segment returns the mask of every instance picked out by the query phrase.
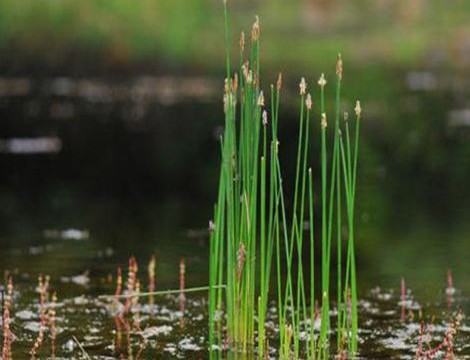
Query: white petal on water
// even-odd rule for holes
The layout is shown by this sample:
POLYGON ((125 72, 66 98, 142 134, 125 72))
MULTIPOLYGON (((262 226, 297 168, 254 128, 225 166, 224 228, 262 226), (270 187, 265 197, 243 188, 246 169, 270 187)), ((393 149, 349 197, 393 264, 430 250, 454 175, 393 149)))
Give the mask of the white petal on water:
POLYGON ((33 312, 29 310, 21 310, 15 314, 15 318, 16 317, 22 320, 28 320, 36 318, 36 314, 33 312))
POLYGON ((196 351, 201 350, 200 346, 199 346, 193 342, 195 340, 189 337, 186 337, 179 341, 178 346, 181 350, 188 351, 196 351))
POLYGON ((32 322, 28 322, 23 325, 23 328, 30 331, 35 332, 39 332, 40 328, 40 322, 36 322, 30 321, 32 322))
POLYGON ((157 337, 162 335, 165 336, 170 334, 173 329, 173 327, 168 325, 163 325, 161 326, 157 326, 149 327, 143 330, 142 332, 142 336, 146 339, 153 337, 157 337))

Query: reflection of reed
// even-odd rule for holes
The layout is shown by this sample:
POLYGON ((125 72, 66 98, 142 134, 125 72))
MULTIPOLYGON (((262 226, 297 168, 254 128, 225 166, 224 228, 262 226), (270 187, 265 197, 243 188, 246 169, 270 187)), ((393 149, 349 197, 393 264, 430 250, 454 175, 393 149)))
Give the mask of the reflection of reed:
POLYGON ((139 299, 140 289, 140 284, 139 280, 137 280, 135 293, 135 297, 133 297, 134 301, 133 302, 133 331, 138 334, 140 335, 141 339, 142 340, 140 344, 139 349, 136 355, 137 360, 140 356, 141 352, 145 349, 146 345, 146 339, 143 334, 141 326, 140 307, 138 303, 139 299))
POLYGON ((117 270, 116 286, 115 295, 112 306, 114 311, 117 313, 119 310, 119 305, 120 303, 118 299, 118 296, 120 296, 122 291, 122 272, 120 266, 117 270))
POLYGON ((115 353, 117 354, 121 348, 122 346, 122 333, 121 320, 120 316, 115 316, 114 320, 115 322, 116 330, 115 349, 115 353))
POLYGON ((3 153, 21 154, 23 155, 32 154, 36 154, 59 153, 62 148, 62 141, 60 138, 52 136, 52 137, 24 138, 0 139, 0 152, 3 153))
POLYGON ((132 359, 133 357, 131 341, 131 329, 130 325, 128 321, 125 317, 119 315, 115 317, 116 332, 115 355, 121 358, 125 357, 127 359, 132 359), (126 344, 125 349, 123 348, 122 339, 122 329, 123 327, 126 335, 126 344))
MULTIPOLYGON (((132 327, 128 320, 124 317, 120 316, 115 317, 116 332, 115 355, 123 359, 139 359, 142 353, 146 346, 146 341, 142 334, 140 327, 140 322, 134 315, 132 327), (141 334, 142 340, 139 347, 137 352, 134 357, 133 349, 133 345, 131 340, 131 336, 133 331, 141 334), (122 330, 123 326, 125 331, 126 337, 126 346, 124 351, 122 344, 122 330)), ((138 314, 138 310, 136 313, 138 314)))
POLYGON ((127 355, 128 359, 133 359, 133 353, 131 343, 131 330, 130 325, 126 318, 121 318, 122 323, 124 326, 125 331, 126 335, 126 343, 127 355))
POLYGON ((447 274, 447 289, 446 287, 447 303, 448 309, 450 310, 454 301, 455 287, 454 289, 453 282, 453 278, 451 269, 448 269, 447 274))
POLYGON ((52 295, 50 307, 48 311, 48 317, 50 330, 51 348, 51 358, 54 360, 55 358, 56 347, 55 346, 56 330, 55 332, 56 313, 55 309, 57 302, 57 296, 55 291, 52 295))

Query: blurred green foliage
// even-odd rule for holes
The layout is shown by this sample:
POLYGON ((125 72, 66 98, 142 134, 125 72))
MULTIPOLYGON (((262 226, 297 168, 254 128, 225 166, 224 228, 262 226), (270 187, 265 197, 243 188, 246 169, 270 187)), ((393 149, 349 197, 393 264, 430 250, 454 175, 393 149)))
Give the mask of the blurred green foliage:
MULTIPOLYGON (((468 15, 470 11, 470 2, 465 0, 444 1, 440 0, 389 1, 381 0, 303 0, 287 1, 281 0, 259 1, 229 1, 235 45, 240 29, 245 29, 249 34, 253 15, 260 14, 263 37, 263 61, 276 66, 300 66, 325 65, 340 50, 352 63, 364 63, 378 61, 403 65, 419 62, 430 56, 448 64, 458 64, 461 50, 460 44, 469 34, 468 15)), ((106 62, 128 63, 157 61, 171 64, 175 62, 187 66, 223 67, 222 0, 83 0, 79 1, 63 0, 3 0, 0 4, 0 47, 8 57, 8 50, 18 50, 25 56, 34 55, 37 60, 58 58, 62 52, 72 49, 84 55, 99 54, 106 62)))

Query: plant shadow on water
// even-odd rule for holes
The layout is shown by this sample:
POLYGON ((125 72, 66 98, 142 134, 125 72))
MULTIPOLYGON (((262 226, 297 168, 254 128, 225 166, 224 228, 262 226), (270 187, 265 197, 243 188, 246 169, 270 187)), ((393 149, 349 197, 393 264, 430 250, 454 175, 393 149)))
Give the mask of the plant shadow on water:
MULTIPOLYGON (((207 286, 208 231, 196 228, 207 221, 217 177, 216 140, 219 122, 213 110, 217 105, 218 80, 140 77, 122 80, 58 78, 39 79, 2 78, 3 90, 0 107, 3 116, 2 135, 10 138, 0 141, 2 169, 2 238, 8 245, 0 250, 3 272, 2 342, 4 358, 23 358, 32 351, 37 357, 76 358, 87 354, 92 358, 208 358, 207 291, 180 294, 181 289, 207 286), (111 294, 151 292, 175 288, 176 293, 118 299, 111 294), (128 255, 135 254, 140 266, 132 259, 128 271, 126 263, 128 255), (186 121, 195 114, 201 123, 186 121), (170 167, 167 153, 176 155, 170 167), (179 138, 177 147, 168 134, 179 138), (201 160, 206 156, 211 162, 210 167, 201 160), (35 130, 28 133, 25 124, 35 130)), ((361 281, 358 304, 359 318, 359 358, 437 358, 452 349, 459 358, 470 358, 470 328, 460 314, 470 312, 465 263, 470 251, 465 241, 469 233, 466 223, 468 188, 461 189, 468 172, 468 130, 464 110, 448 110, 447 99, 461 99, 467 95, 461 80, 440 73, 387 69, 382 71, 394 74, 387 95, 370 92, 365 95, 370 114, 361 143, 358 195, 358 277, 361 281), (389 110, 384 104, 392 98, 401 107, 389 110), (435 194, 433 206, 429 206, 429 194, 435 194), (446 274, 448 266, 454 268, 455 282, 450 271, 446 274), (443 246, 442 237, 450 242, 443 246)), ((278 304, 269 300, 266 305, 266 331, 269 341, 264 356, 279 357, 278 304)), ((296 149, 287 136, 295 134, 297 121, 290 104, 279 123, 284 153, 281 160, 295 158, 296 149)), ((367 71, 350 69, 346 93, 365 93, 358 85, 367 71)), ((255 354, 247 355, 229 352, 229 341, 222 341, 213 356, 225 358, 254 358, 255 354)), ((336 323, 337 311, 333 300, 330 311, 332 323, 336 323)), ((293 98, 295 91, 286 87, 287 98, 293 98)))

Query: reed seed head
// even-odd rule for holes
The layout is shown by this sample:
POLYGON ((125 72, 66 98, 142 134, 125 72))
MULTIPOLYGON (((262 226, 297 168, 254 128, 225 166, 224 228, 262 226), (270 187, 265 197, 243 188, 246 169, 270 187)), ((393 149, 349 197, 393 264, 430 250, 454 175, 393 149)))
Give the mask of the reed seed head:
POLYGON ((259 40, 260 32, 259 18, 257 14, 255 17, 255 21, 252 27, 252 42, 257 41, 259 40))
POLYGON ((286 326, 286 333, 288 338, 289 344, 294 334, 294 332, 291 324, 290 324, 286 326))
POLYGON ((122 288, 122 272, 120 267, 118 267, 117 270, 116 287, 115 292, 115 296, 119 296, 121 294, 122 288))
POLYGON ((325 85, 326 87, 327 82, 323 73, 322 73, 318 81, 318 85, 322 88, 324 88, 325 85))
POLYGON ((300 91, 299 90, 300 95, 304 95, 306 94, 307 84, 304 77, 302 77, 300 82, 299 85, 299 89, 300 91))
POLYGON ((138 279, 135 280, 134 292, 136 296, 135 295, 132 299, 133 305, 137 305, 139 299, 140 289, 140 280, 138 279))
POLYGON ((45 286, 45 291, 47 291, 49 289, 50 277, 51 276, 47 275, 45 277, 44 288, 45 286))
POLYGON ((336 74, 340 80, 342 79, 343 69, 343 63, 342 58, 340 53, 338 53, 337 61, 336 66, 336 74))
POLYGON ((149 283, 148 288, 150 292, 153 292, 155 288, 155 280, 156 260, 156 256, 154 255, 152 255, 150 260, 148 264, 147 271, 148 271, 149 283))
POLYGON ((138 265, 137 261, 135 257, 132 257, 133 261, 133 268, 132 268, 135 274, 138 272, 138 265))
POLYGON ((120 267, 118 267, 117 272, 117 285, 120 287, 122 284, 122 272, 120 267))
POLYGON ((349 113, 348 112, 344 112, 343 117, 344 115, 344 120, 345 122, 349 121, 349 113))
POLYGON ((242 274, 243 269, 246 258, 246 249, 244 244, 242 243, 240 243, 240 244, 237 256, 237 275, 238 279, 240 279, 242 274))
POLYGON ((321 118, 322 116, 321 121, 321 127, 322 129, 326 129, 327 125, 327 118, 326 113, 322 113, 321 118))
POLYGON ((227 113, 229 106, 234 107, 236 103, 236 97, 235 97, 230 93, 226 94, 224 94, 223 99, 223 105, 224 113, 227 113))
POLYGON ((223 99, 223 103, 224 113, 227 113, 227 106, 228 98, 227 94, 224 94, 223 99))
POLYGON ((261 107, 264 107, 265 103, 263 91, 260 91, 257 102, 257 105, 261 107))
MULTIPOLYGON (((182 258, 180 260, 179 270, 180 280, 181 281, 182 277, 184 280, 186 266, 185 265, 185 260, 186 259, 182 258)), ((183 283, 184 285, 184 282, 183 283)), ((184 289, 184 286, 183 287, 184 289)))
POLYGON ((307 110, 311 110, 312 106, 312 100, 310 92, 309 94, 308 92, 305 102, 307 109, 307 110))
MULTIPOLYGON (((259 78, 257 73, 255 71, 253 74, 253 83, 254 85, 258 85, 259 83, 259 78)), ((256 68, 256 64, 255 62, 255 66, 256 68)))
POLYGON ((247 74, 246 75, 246 82, 249 86, 250 85, 253 83, 253 74, 251 70, 248 70, 247 74))
POLYGON ((214 232, 216 227, 214 222, 211 219, 209 222, 209 230, 211 233, 214 232))
POLYGON ((56 305, 57 301, 57 293, 54 291, 51 298, 52 307, 54 307, 56 305))
POLYGON ((360 102, 358 99, 356 102, 355 110, 354 108, 357 117, 359 117, 360 116, 362 111, 361 107, 360 102))
POLYGON ((226 77, 224 80, 224 94, 228 94, 229 90, 229 81, 226 77))
POLYGON ((148 271, 149 275, 153 275, 155 271, 156 265, 156 256, 154 255, 152 255, 150 260, 148 264, 148 271))
POLYGON ((7 291, 7 295, 11 297, 13 293, 13 285, 12 276, 8 276, 7 291))
POLYGON ((243 53, 245 48, 245 33, 242 31, 240 35, 240 49, 241 53, 243 53))
POLYGON ((277 89, 279 92, 282 86, 282 75, 281 71, 278 75, 277 82, 277 89))
POLYGON ((248 67, 247 63, 245 63, 241 65, 241 70, 243 74, 243 75, 245 78, 246 79, 248 75, 248 67))
POLYGON ((232 89, 232 92, 236 94, 238 89, 238 76, 236 72, 235 72, 233 77, 231 85, 232 89))
POLYGON ((265 127, 268 123, 268 118, 266 110, 263 110, 262 117, 262 123, 265 127))

